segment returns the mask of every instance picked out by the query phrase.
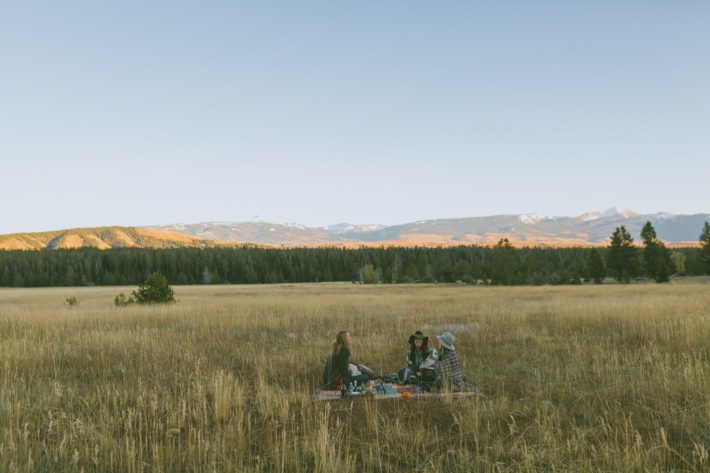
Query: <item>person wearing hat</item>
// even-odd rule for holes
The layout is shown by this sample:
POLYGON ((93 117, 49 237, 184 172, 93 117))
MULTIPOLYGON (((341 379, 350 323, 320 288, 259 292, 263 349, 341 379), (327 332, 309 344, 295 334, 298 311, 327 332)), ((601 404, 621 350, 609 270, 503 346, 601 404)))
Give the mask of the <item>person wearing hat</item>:
POLYGON ((437 337, 440 347, 440 355, 436 367, 437 378, 436 383, 438 387, 444 387, 456 390, 460 390, 464 388, 464 381, 460 361, 454 345, 455 341, 455 337, 448 331, 437 337))
POLYGON ((438 358, 438 354, 436 350, 428 345, 429 337, 426 337, 421 331, 417 331, 410 336, 408 341, 410 349, 407 355, 407 367, 400 371, 399 376, 401 381, 406 383, 413 382, 428 387, 434 384, 436 379, 436 375, 434 367, 438 358))

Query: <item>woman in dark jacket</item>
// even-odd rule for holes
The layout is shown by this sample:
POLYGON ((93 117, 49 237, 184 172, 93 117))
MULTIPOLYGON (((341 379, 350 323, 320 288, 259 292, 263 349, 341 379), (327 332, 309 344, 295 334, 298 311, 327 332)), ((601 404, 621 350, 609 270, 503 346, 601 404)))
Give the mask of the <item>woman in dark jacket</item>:
POLYGON ((324 375, 324 384, 331 389, 336 389, 343 383, 348 384, 352 382, 358 383, 367 381, 370 377, 366 374, 353 374, 351 370, 359 368, 350 362, 350 358, 352 343, 352 337, 349 331, 341 331, 336 335, 336 340, 333 344, 333 350, 326 364, 324 375))
POLYGON ((438 355, 435 349, 428 346, 428 337, 425 337, 421 331, 416 331, 409 339, 409 345, 410 349, 407 355, 407 367, 400 371, 400 381, 409 383, 413 382, 418 384, 429 385, 433 384, 436 378, 435 367, 438 355))

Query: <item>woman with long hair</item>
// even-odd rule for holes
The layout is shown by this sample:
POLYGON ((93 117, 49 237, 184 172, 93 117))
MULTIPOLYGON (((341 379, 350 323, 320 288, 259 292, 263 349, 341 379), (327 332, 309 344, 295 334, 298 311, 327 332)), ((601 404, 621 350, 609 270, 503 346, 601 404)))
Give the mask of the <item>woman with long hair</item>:
POLYGON ((358 365, 351 363, 350 358, 352 346, 352 337, 349 331, 341 331, 336 334, 336 339, 332 346, 332 351, 326 363, 323 379, 323 384, 331 389, 335 389, 344 383, 348 384, 352 382, 357 383, 367 381, 369 378, 368 374, 361 373, 358 365))

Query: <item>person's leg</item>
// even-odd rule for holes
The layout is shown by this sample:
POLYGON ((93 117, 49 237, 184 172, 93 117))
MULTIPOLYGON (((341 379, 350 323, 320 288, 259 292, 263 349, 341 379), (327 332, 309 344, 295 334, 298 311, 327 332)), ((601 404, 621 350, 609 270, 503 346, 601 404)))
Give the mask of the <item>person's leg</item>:
POLYGON ((362 382, 363 383, 368 381, 369 380, 369 376, 368 375, 363 373, 363 374, 358 375, 356 376, 352 376, 349 378, 349 382, 358 383, 358 384, 362 382))
POLYGON ((435 385, 436 381, 436 371, 427 369, 424 370, 420 379, 420 384, 423 389, 429 392, 434 385, 435 385))

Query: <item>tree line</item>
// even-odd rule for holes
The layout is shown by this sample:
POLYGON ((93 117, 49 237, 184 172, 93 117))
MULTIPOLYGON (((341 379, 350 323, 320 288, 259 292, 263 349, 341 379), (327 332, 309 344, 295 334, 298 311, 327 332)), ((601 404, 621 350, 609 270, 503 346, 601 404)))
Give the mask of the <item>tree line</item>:
POLYGON ((470 284, 523 285, 600 283, 609 276, 623 283, 638 278, 649 278, 664 283, 673 275, 697 275, 710 274, 710 226, 706 222, 700 237, 701 248, 670 249, 659 240, 650 222, 642 230, 643 248, 637 247, 628 231, 622 225, 615 230, 606 248, 515 248, 504 238, 495 246, 463 246, 446 248, 390 247, 350 249, 338 248, 307 248, 273 249, 253 247, 217 248, 138 249, 132 248, 101 250, 90 248, 66 250, 0 251, 0 287, 29 287, 99 285, 135 285, 144 281, 149 274, 159 271, 173 284, 237 284, 345 281, 372 283, 460 282, 470 284))

